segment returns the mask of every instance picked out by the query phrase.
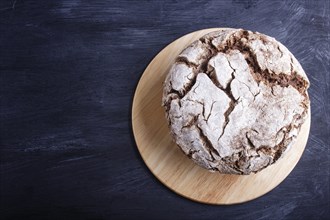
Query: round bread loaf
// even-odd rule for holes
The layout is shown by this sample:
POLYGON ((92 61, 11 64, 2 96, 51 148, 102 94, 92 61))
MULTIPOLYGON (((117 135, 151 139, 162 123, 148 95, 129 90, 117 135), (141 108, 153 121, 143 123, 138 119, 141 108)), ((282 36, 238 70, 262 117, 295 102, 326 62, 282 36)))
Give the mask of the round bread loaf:
POLYGON ((308 113, 309 101, 307 90, 309 82, 300 64, 287 48, 273 38, 257 32, 253 32, 240 29, 225 29, 207 34, 187 47, 176 59, 165 80, 162 103, 165 109, 166 115, 173 139, 186 155, 199 165, 211 171, 230 174, 246 174, 255 173, 274 163, 287 151, 294 141, 308 113))

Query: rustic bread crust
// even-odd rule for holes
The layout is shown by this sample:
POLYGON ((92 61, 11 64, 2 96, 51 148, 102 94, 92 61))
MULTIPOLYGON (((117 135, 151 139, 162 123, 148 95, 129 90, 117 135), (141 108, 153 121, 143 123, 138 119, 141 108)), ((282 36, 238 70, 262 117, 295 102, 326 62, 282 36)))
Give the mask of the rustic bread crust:
POLYGON ((302 68, 299 63, 287 48, 273 38, 256 32, 252 32, 239 29, 230 29, 210 33, 197 40, 179 54, 165 81, 162 104, 165 108, 166 115, 173 138, 184 153, 199 165, 209 170, 232 174, 246 174, 255 173, 276 162, 293 143, 308 112, 309 100, 307 93, 309 83, 302 68))

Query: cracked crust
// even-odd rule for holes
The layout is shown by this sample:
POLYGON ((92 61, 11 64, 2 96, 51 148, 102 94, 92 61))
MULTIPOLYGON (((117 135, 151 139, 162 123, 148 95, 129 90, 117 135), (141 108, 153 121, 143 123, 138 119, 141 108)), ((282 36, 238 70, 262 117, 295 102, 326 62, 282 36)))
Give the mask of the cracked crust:
POLYGON ((211 171, 233 174, 248 174, 257 172, 276 162, 294 142, 307 115, 309 100, 307 93, 309 83, 302 68, 299 63, 287 48, 273 38, 256 32, 252 32, 239 29, 232 29, 209 33, 193 43, 180 53, 165 80, 162 104, 165 108, 167 118, 174 140, 184 153, 199 165, 211 171))

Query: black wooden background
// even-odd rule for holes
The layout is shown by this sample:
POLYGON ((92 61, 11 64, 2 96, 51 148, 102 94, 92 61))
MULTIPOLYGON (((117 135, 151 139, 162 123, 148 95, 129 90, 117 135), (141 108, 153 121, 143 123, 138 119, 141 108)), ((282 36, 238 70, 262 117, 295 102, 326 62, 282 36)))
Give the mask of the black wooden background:
POLYGON ((1 161, 0 174, 0 197, 1 219, 127 219, 225 219, 326 219, 329 215, 329 123, 330 17, 329 0, 283 1, 267 0, 185 1, 145 1, 111 0, 107 1, 83 0, 56 1, 0 0, 0 67, 1 75, 0 94, 1 99, 0 126, 1 161), (284 182, 265 196, 244 204, 229 206, 214 206, 197 203, 178 196, 160 183, 145 166, 136 148, 131 126, 131 108, 134 91, 138 81, 146 66, 161 49, 177 38, 192 31, 211 27, 226 27, 243 28, 264 33, 276 38, 289 48, 301 63, 311 82, 309 92, 312 105, 312 125, 307 147, 297 166, 284 182))

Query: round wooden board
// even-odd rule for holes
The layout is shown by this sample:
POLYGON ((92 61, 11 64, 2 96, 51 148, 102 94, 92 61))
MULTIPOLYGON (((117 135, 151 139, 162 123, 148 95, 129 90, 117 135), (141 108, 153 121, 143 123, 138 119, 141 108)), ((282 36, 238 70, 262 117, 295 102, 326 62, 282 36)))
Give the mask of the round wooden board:
POLYGON ((245 202, 259 197, 272 190, 284 180, 293 169, 302 155, 307 142, 310 126, 310 110, 308 117, 301 130, 296 142, 286 154, 276 164, 272 165, 258 173, 245 176, 212 173, 194 164, 188 157, 184 155, 172 140, 169 131, 165 117, 165 113, 161 103, 163 83, 170 67, 179 53, 187 46, 191 43, 209 32, 222 29, 220 28, 214 28, 212 29, 205 29, 188 34, 174 41, 161 51, 150 63, 143 74, 138 84, 133 101, 132 114, 132 121, 133 131, 138 149, 144 161, 153 174, 165 185, 177 193, 185 197, 199 202, 211 204, 232 204, 245 202))

